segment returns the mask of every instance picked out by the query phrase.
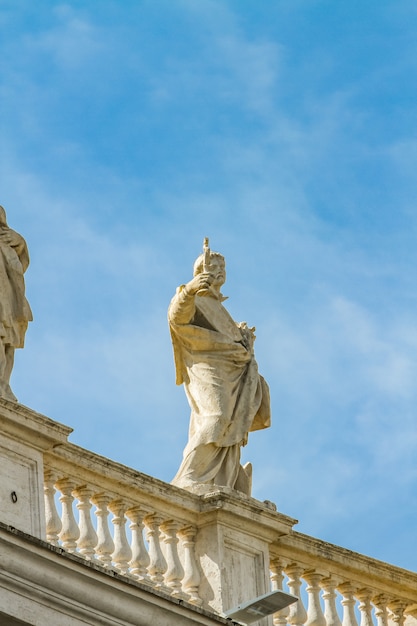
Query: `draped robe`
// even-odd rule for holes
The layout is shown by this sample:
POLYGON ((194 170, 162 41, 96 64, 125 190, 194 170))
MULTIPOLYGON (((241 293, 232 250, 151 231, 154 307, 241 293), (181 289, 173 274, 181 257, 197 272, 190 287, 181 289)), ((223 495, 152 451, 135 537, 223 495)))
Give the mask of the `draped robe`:
MULTIPOLYGON (((19 245, 13 246, 0 242, 0 339, 5 345, 9 345, 15 348, 23 348, 28 322, 32 320, 32 315, 30 307, 25 296, 24 274, 29 263, 29 257, 26 244, 23 238, 19 234, 19 245)), ((11 231, 7 226, 2 226, 0 231, 11 231)))
POLYGON ((168 315, 173 345, 177 378, 176 383, 184 385, 191 412, 188 443, 185 448, 181 466, 172 483, 188 489, 196 484, 211 484, 228 486, 248 493, 248 480, 240 464, 240 447, 246 444, 248 432, 265 428, 270 425, 269 390, 265 381, 259 373, 252 349, 246 345, 242 331, 221 303, 221 295, 218 300, 213 293, 203 297, 188 294, 184 288, 180 287, 170 304, 168 315))

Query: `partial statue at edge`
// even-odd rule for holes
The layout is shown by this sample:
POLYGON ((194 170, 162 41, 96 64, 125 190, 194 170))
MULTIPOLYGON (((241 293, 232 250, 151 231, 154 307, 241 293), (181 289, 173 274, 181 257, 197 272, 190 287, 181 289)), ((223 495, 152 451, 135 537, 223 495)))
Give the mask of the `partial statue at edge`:
POLYGON ((21 235, 9 228, 6 219, 6 214, 4 208, 0 206, 0 397, 13 401, 17 401, 10 387, 10 378, 13 367, 15 348, 23 348, 28 322, 32 320, 31 310, 25 296, 24 274, 29 264, 29 256, 26 243, 21 235))
POLYGON ((210 251, 207 237, 204 241, 203 254, 198 257, 194 265, 194 277, 186 284, 179 287, 169 306, 168 317, 173 345, 177 385, 184 384, 185 391, 191 410, 188 442, 184 451, 182 464, 171 484, 197 493, 202 492, 201 485, 226 486, 251 496, 252 464, 240 465, 241 446, 247 445, 248 432, 270 427, 270 405, 268 384, 259 373, 254 354, 254 328, 249 328, 245 322, 236 323, 222 304, 226 298, 219 292, 226 278, 224 257, 220 253, 210 251))

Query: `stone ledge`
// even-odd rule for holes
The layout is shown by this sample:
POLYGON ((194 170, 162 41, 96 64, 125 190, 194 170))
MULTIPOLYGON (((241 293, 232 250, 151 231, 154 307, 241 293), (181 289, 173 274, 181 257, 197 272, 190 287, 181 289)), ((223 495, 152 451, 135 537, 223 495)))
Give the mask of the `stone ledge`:
POLYGON ((42 451, 53 448, 55 446, 66 442, 68 437, 73 429, 34 411, 26 406, 0 398, 0 415, 2 422, 2 433, 9 436, 18 441, 25 443, 38 450, 42 451))
POLYGON ((255 536, 260 537, 269 542, 275 541, 278 537, 289 534, 293 526, 298 523, 297 520, 274 510, 269 502, 262 502, 228 488, 220 487, 201 496, 201 510, 200 525, 211 523, 215 520, 219 523, 225 523, 230 527, 249 532, 252 530, 255 536))

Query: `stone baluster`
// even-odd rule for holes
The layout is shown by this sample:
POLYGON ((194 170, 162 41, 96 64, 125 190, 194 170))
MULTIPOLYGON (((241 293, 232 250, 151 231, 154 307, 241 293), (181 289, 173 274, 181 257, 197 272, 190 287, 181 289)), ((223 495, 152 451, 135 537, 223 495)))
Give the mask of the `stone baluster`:
POLYGON ((73 491, 73 495, 78 499, 77 508, 79 511, 79 528, 80 534, 77 542, 78 552, 88 560, 91 560, 95 558, 95 548, 98 542, 98 538, 92 523, 91 516, 91 510, 92 506, 90 499, 92 495, 92 491, 85 486, 82 486, 73 491))
POLYGON ((126 516, 130 519, 131 523, 130 527, 132 534, 132 541, 131 545, 132 553, 132 558, 130 562, 130 572, 135 578, 141 582, 149 584, 153 584, 148 574, 148 568, 150 561, 148 553, 146 549, 143 537, 143 528, 144 530, 143 518, 148 513, 139 507, 133 507, 126 511, 126 516))
POLYGON ((324 615, 327 626, 342 626, 342 624, 337 611, 336 604, 337 593, 336 592, 336 588, 340 581, 337 581, 329 577, 324 579, 320 582, 323 592, 323 596, 325 610, 324 611, 324 615))
POLYGON ((298 602, 291 604, 289 608, 288 623, 294 626, 301 626, 307 621, 307 613, 304 607, 301 596, 301 575, 303 572, 303 568, 293 563, 285 568, 285 572, 288 577, 287 585, 291 594, 299 598, 298 602))
POLYGON ((319 584, 323 577, 322 575, 312 570, 308 570, 303 576, 307 583, 306 589, 308 596, 308 605, 306 626, 326 626, 326 622, 320 602, 320 594, 321 588, 319 584))
POLYGON ((388 626, 388 609, 387 611, 388 600, 387 596, 383 595, 384 594, 380 594, 371 599, 375 607, 375 614, 377 622, 377 626, 388 626))
POLYGON ((359 610, 361 614, 360 626, 373 626, 372 611, 372 606, 371 602, 372 594, 371 590, 364 588, 356 592, 356 597, 359 602, 359 610))
POLYGON ((56 484, 57 489, 61 492, 60 501, 62 505, 62 527, 59 535, 63 548, 71 552, 75 552, 77 547, 77 540, 79 536, 79 529, 73 511, 73 503, 74 499, 72 493, 74 486, 69 479, 64 478, 58 481, 56 484))
POLYGON ((355 607, 356 601, 354 596, 355 590, 351 583, 347 582, 338 586, 338 590, 343 596, 341 603, 343 607, 343 615, 342 626, 358 626, 355 614, 355 607))
POLYGON ((190 525, 181 529, 178 534, 181 540, 181 544, 183 552, 183 558, 184 576, 182 582, 183 591, 188 595, 188 601, 197 606, 201 606, 203 602, 199 595, 200 575, 199 568, 196 560, 195 551, 195 541, 196 529, 190 525))
POLYGON ((182 591, 181 582, 184 576, 184 571, 179 558, 178 551, 178 534, 179 524, 172 520, 170 520, 163 523, 160 528, 164 534, 163 541, 164 550, 167 567, 165 574, 165 583, 169 590, 172 596, 184 599, 188 596, 182 591))
POLYGON ((144 521, 146 528, 146 537, 149 544, 149 553, 150 563, 148 569, 152 582, 154 583, 156 588, 161 588, 165 590, 164 579, 164 574, 167 568, 167 565, 160 546, 160 532, 159 527, 162 520, 160 517, 155 514, 150 514, 144 517, 144 521))
POLYGON ((97 516, 97 543, 95 547, 95 551, 96 557, 104 567, 110 568, 112 561, 112 555, 115 549, 114 543, 110 532, 108 519, 109 511, 108 506, 111 498, 103 493, 99 493, 94 495, 91 499, 92 502, 96 507, 95 515, 97 516))
POLYGON ((112 556, 112 560, 116 569, 122 574, 127 574, 132 554, 126 535, 126 517, 125 519, 126 504, 121 499, 117 499, 110 502, 109 507, 114 516, 112 520, 114 527, 114 544, 115 548, 112 556))
POLYGON ((44 492, 46 525, 46 537, 48 542, 56 546, 59 544, 59 536, 62 526, 61 520, 58 513, 55 502, 55 495, 56 491, 54 487, 55 479, 53 473, 49 470, 45 471, 44 492))
POLYGON ((407 607, 407 604, 398 600, 399 601, 391 601, 388 606, 388 623, 394 626, 403 626, 405 621, 405 617, 404 612, 407 607))
MULTIPOLYGON (((276 558, 271 560, 270 564, 271 578, 271 584, 272 590, 283 590, 283 585, 284 577, 283 570, 285 566, 285 562, 278 558, 276 558)), ((289 614, 289 606, 277 612, 273 615, 273 622, 274 626, 285 626, 287 623, 287 618, 289 614)))

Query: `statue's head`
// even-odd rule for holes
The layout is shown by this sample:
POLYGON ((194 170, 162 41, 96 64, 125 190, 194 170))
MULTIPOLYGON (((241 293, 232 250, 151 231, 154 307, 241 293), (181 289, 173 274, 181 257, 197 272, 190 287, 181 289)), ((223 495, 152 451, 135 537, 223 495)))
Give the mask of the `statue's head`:
MULTIPOLYGON (((224 256, 217 252, 210 251, 210 262, 208 270, 210 273, 214 275, 215 279, 213 283, 213 287, 221 287, 224 283, 226 279, 225 262, 224 256)), ((198 275, 204 271, 204 252, 196 260, 194 264, 193 272, 194 276, 198 275)))
POLYGON ((0 226, 6 226, 7 224, 6 214, 5 210, 1 205, 0 208, 0 226))
MULTIPOLYGON (((225 261, 224 256, 217 252, 210 251, 210 265, 215 264, 216 266, 222 264, 225 268, 225 261)), ((204 252, 196 260, 194 264, 193 271, 193 275, 195 276, 203 272, 204 258, 204 252)))

